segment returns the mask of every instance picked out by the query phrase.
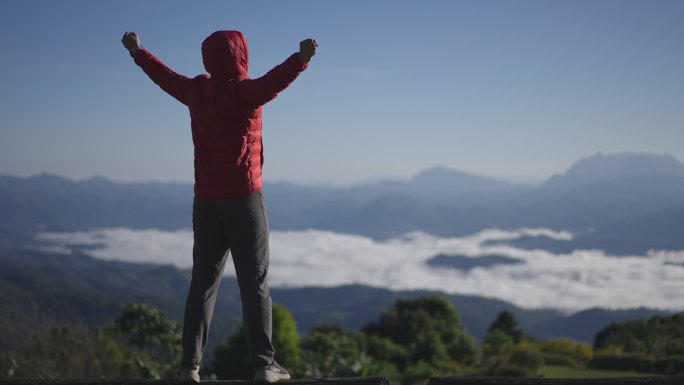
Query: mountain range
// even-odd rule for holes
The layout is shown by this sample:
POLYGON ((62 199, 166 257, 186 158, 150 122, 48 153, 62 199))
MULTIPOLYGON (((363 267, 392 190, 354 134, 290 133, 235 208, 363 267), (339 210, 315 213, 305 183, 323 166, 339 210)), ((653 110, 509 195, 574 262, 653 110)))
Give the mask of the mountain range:
MULTIPOLYGON (((559 241, 545 237, 524 237, 510 241, 497 241, 528 249, 539 248, 563 253, 579 248, 602 249, 609 253, 639 255, 653 249, 684 250, 684 165, 672 156, 647 154, 600 154, 577 161, 566 171, 533 188, 440 167, 426 170, 407 182, 386 180, 347 187, 312 187, 283 182, 267 182, 264 187, 272 230, 301 230, 310 228, 364 235, 381 240, 417 230, 441 236, 459 236, 490 228, 513 229, 534 226, 573 232, 573 241, 559 241)), ((73 231, 113 227, 172 230, 190 227, 193 190, 190 183, 120 183, 97 177, 77 182, 55 175, 43 174, 31 177, 0 176, 0 347, 6 348, 50 326, 64 323, 88 326, 104 324, 115 318, 127 302, 146 302, 166 312, 171 318, 180 319, 189 280, 189 272, 172 266, 97 260, 85 254, 87 250, 72 250, 72 254, 55 254, 30 249, 36 233, 47 231, 73 231)), ((596 332, 610 323, 647 317, 664 312, 647 309, 618 310, 590 309, 569 315, 552 309, 526 310, 500 300, 427 291, 397 291, 359 285, 333 287, 272 288, 273 299, 291 309, 302 334, 322 322, 334 322, 354 331, 373 321, 398 298, 439 294, 447 296, 457 307, 468 330, 480 340, 491 322, 501 310, 511 310, 527 332, 540 338, 564 337, 591 342, 596 332)), ((235 279, 226 277, 221 287, 214 326, 214 343, 223 342, 239 323, 240 301, 235 279)), ((428 262, 433 267, 467 270, 475 268, 474 261, 461 255, 437 255, 428 262)), ((516 262, 492 254, 476 263, 493 265, 516 262)))
MULTIPOLYGON (((511 242, 520 247, 538 247, 565 253, 577 248, 601 249, 613 254, 643 254, 652 249, 684 250, 684 164, 670 155, 628 154, 599 154, 577 161, 564 173, 555 175, 537 187, 517 185, 494 179, 439 167, 423 171, 408 181, 382 181, 345 187, 323 187, 303 186, 285 182, 266 182, 264 189, 272 230, 298 230, 312 228, 369 236, 380 240, 418 230, 441 236, 461 236, 489 228, 512 229, 526 227, 540 227, 573 232, 573 242, 556 242, 545 238, 523 239, 511 242)), ((54 175, 42 174, 27 178, 0 175, 0 239, 7 242, 19 239, 24 241, 37 231, 67 231, 106 227, 153 228, 169 230, 189 227, 191 222, 192 185, 187 183, 117 183, 98 177, 76 182, 54 175)))

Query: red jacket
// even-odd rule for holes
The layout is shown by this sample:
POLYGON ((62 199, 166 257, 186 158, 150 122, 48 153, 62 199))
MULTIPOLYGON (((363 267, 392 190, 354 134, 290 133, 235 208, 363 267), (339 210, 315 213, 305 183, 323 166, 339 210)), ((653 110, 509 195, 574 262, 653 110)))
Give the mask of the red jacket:
POLYGON ((200 75, 191 79, 174 72, 148 51, 140 48, 134 55, 135 63, 140 66, 149 77, 166 92, 190 108, 192 135, 194 145, 195 193, 196 197, 208 199, 231 199, 262 190, 262 166, 264 161, 262 139, 262 106, 273 99, 293 81, 308 66, 294 54, 259 79, 249 79, 248 74, 249 52, 247 42, 243 34, 236 31, 216 31, 202 43, 202 54, 205 68, 211 75, 200 75))

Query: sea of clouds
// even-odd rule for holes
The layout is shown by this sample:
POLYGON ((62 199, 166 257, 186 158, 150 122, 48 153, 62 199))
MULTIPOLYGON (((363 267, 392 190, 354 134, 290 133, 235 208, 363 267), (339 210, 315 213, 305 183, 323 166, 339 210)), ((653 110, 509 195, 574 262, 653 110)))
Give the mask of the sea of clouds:
MULTIPOLYGON (((606 255, 602 250, 577 250, 568 254, 557 254, 544 250, 529 250, 513 247, 501 242, 526 237, 547 237, 560 241, 570 241, 573 234, 545 229, 524 229, 508 231, 494 229, 463 237, 444 238, 417 232, 383 242, 362 236, 316 230, 271 232, 271 262, 268 280, 273 287, 335 286, 354 283, 399 290, 424 289, 497 298, 525 308, 552 308, 574 311, 595 307, 616 309, 642 307, 676 310, 684 310, 684 251, 651 251, 647 255, 621 256, 606 255), (522 261, 516 264, 503 264, 464 271, 443 267, 430 267, 425 262, 437 254, 460 255, 475 258, 487 255, 498 255, 522 261)), ((52 232, 39 234, 37 240, 41 249, 68 254, 76 249, 100 259, 169 264, 182 268, 191 268, 193 239, 191 230, 168 231, 111 228, 86 231, 58 233, 52 232)), ((227 264, 225 275, 235 275, 232 265, 227 264)))

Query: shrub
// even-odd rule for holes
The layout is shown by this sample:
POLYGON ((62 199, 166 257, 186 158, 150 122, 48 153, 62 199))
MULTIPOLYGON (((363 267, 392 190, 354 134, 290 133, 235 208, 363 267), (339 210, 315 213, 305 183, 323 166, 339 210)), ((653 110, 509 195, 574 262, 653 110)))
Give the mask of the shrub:
POLYGON ((591 345, 581 342, 568 339, 551 339, 540 343, 539 347, 542 352, 547 353, 566 356, 577 362, 586 363, 594 357, 594 353, 591 345))
POLYGON ((513 351, 508 358, 508 363, 516 366, 528 369, 533 373, 537 371, 542 364, 543 360, 540 354, 536 351, 528 349, 524 349, 518 348, 513 351))
POLYGON ((644 355, 636 354, 610 355, 598 354, 593 357, 588 364, 591 368, 606 370, 621 370, 647 372, 651 371, 653 360, 652 358, 644 355))
POLYGON ((510 353, 497 356, 492 356, 487 359, 480 374, 485 375, 516 377, 538 377, 539 369, 543 362, 541 355, 536 350, 521 348, 516 348, 510 353))
POLYGON ((401 383, 405 385, 424 385, 430 377, 438 376, 442 374, 440 370, 432 365, 424 361, 418 361, 418 362, 406 368, 403 372, 401 378, 401 383))
POLYGON ((684 374, 684 356, 669 356, 667 357, 663 357, 653 362, 652 368, 654 373, 661 374, 666 374, 670 375, 677 374, 684 374))

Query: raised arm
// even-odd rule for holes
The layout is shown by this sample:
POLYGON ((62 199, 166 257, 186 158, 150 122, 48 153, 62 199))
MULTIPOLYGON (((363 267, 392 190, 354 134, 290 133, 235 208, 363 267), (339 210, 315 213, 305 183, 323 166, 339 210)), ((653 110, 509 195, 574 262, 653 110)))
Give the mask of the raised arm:
POLYGON ((295 80, 300 73, 307 68, 308 63, 315 54, 318 45, 315 39, 306 39, 300 43, 300 48, 299 52, 292 55, 279 65, 275 67, 262 77, 255 79, 242 82, 239 88, 239 96, 242 101, 250 106, 257 107, 265 104, 276 97, 278 93, 285 89, 291 82, 295 80))
POLYGON ((179 101, 187 106, 188 103, 187 96, 185 91, 189 78, 178 74, 169 68, 151 53, 141 47, 139 38, 135 32, 127 32, 123 35, 122 42, 125 48, 129 50, 130 55, 134 58, 135 63, 143 69, 150 79, 166 92, 179 101))

